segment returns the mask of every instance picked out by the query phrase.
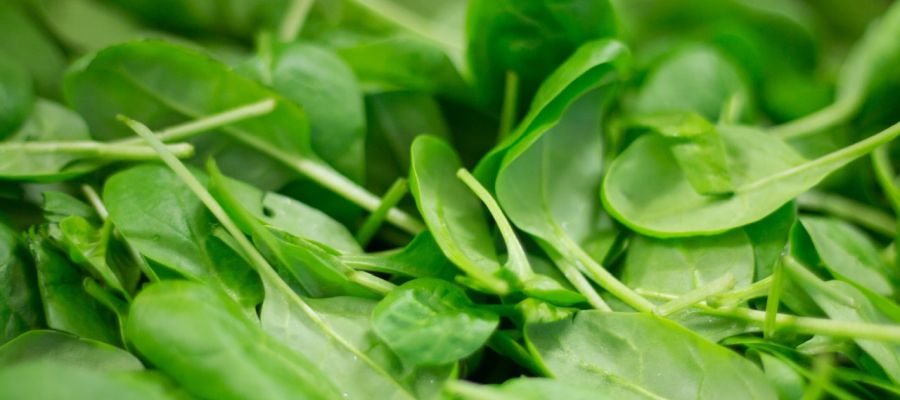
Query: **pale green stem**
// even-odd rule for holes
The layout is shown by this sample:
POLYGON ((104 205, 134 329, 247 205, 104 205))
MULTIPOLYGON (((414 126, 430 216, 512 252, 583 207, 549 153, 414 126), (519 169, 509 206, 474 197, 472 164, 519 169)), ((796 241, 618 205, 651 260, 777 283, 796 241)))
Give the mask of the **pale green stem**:
POLYGON ((148 127, 138 122, 119 115, 119 118, 143 138, 156 150, 163 161, 185 184, 201 201, 232 237, 247 258, 249 263, 260 276, 266 290, 272 289, 284 295, 288 301, 298 308, 320 329, 329 335, 331 339, 370 366, 373 370, 386 377, 393 379, 383 368, 371 361, 369 357, 361 352, 345 339, 336 333, 332 327, 327 323, 283 281, 274 269, 265 258, 253 245, 227 213, 190 171, 178 159, 168 152, 165 146, 148 127))
POLYGON ((508 395, 495 393, 491 388, 485 388, 481 385, 463 380, 449 380, 444 386, 444 392, 455 396, 450 398, 457 398, 469 400, 506 400, 510 398, 508 395))
MULTIPOLYGON (((113 234, 123 242, 129 254, 140 269, 151 282, 158 282, 160 279, 156 273, 152 269, 137 249, 127 240, 121 237, 121 233, 116 229, 113 234)), ((84 184, 81 188, 89 202, 93 206, 101 220, 106 221, 109 215, 108 211, 97 192, 89 185, 84 184)))
POLYGON ((709 283, 697 288, 655 308, 654 313, 660 316, 665 317, 676 313, 693 306, 703 301, 712 296, 730 289, 735 285, 736 281, 732 273, 727 273, 709 283))
POLYGON ((900 186, 896 181, 896 174, 891 163, 888 146, 881 146, 873 152, 872 158, 873 166, 876 176, 878 182, 890 202, 895 214, 900 219, 900 186))
POLYGON ((830 358, 825 358, 828 356, 819 356, 814 359, 813 368, 814 375, 810 378, 810 383, 805 389, 801 400, 818 400, 822 398, 825 393, 825 390, 831 381, 833 366, 830 358))
MULTIPOLYGON (((82 284, 85 291, 93 298, 108 308, 114 311, 118 316, 123 317, 127 316, 128 310, 128 304, 105 289, 95 280, 91 278, 84 278, 82 284)), ((131 298, 125 298, 130 302, 131 298)))
POLYGON ((814 113, 796 120, 771 128, 770 133, 783 140, 806 136, 818 133, 845 122, 850 119, 856 108, 854 103, 846 101, 844 102, 837 102, 814 113))
POLYGON ((733 124, 737 122, 745 105, 744 98, 741 93, 733 93, 728 99, 723 106, 719 118, 719 124, 733 124))
MULTIPOLYGON (((151 147, 139 145, 122 144, 91 141, 61 141, 59 142, 13 142, 0 145, 0 152, 7 153, 35 155, 50 154, 65 154, 74 156, 114 160, 146 160, 159 158, 151 147)), ((194 148, 190 144, 184 143, 168 145, 168 150, 177 157, 182 158, 189 157, 194 154, 194 148)))
MULTIPOLYGON (((900 326, 894 325, 876 324, 808 317, 802 317, 786 314, 776 314, 776 326, 779 331, 784 330, 798 333, 829 336, 854 339, 868 339, 896 343, 900 343, 900 326)), ((765 324, 766 316, 765 312, 742 307, 726 308, 714 308, 701 302, 691 306, 704 314, 746 321, 761 327, 765 324)), ((675 295, 660 293, 644 290, 640 290, 641 295, 662 300, 668 300, 677 299, 675 295)))
POLYGON ((747 192, 764 186, 772 182, 778 181, 782 179, 793 177, 821 167, 842 163, 845 164, 872 151, 878 147, 887 143, 900 136, 900 122, 899 122, 872 136, 851 145, 818 158, 755 181, 736 189, 736 192, 747 192))
POLYGON ((577 266, 583 269, 587 276, 593 280, 601 287, 616 297, 636 310, 643 312, 651 312, 655 309, 655 305, 637 293, 617 279, 569 238, 566 236, 561 238, 567 247, 567 251, 574 257, 577 266))
POLYGON ((713 306, 721 305, 722 306, 733 306, 755 298, 765 297, 769 293, 769 288, 772 282, 772 275, 762 279, 751 284, 734 290, 710 297, 707 302, 713 306))
POLYGON ((282 19, 279 29, 279 40, 282 42, 291 42, 295 40, 301 31, 311 8, 315 0, 292 0, 282 19))
POLYGON ((520 366, 524 368, 533 374, 541 376, 546 374, 546 372, 527 350, 520 343, 516 341, 506 332, 498 330, 489 338, 488 347, 500 354, 505 356, 520 366))
POLYGON ((839 196, 822 192, 810 191, 798 197, 797 202, 801 208, 814 211, 826 213, 851 221, 874 232, 891 237, 896 236, 897 230, 896 223, 893 216, 885 212, 862 203, 839 196))
MULTIPOLYGON (((198 119, 174 126, 155 132, 158 139, 163 142, 182 141, 214 129, 229 125, 236 122, 270 113, 275 109, 276 103, 274 99, 267 99, 256 102, 234 108, 198 119)), ((133 137, 113 142, 117 144, 140 144, 144 141, 139 137, 133 137)))
POLYGON ((597 292, 592 285, 584 276, 581 271, 567 260, 561 260, 555 262, 563 274, 567 279, 576 289, 580 293, 584 295, 590 305, 594 308, 601 311, 613 311, 597 292))
POLYGON ((533 272, 531 268, 526 254, 511 225, 499 205, 493 197, 480 183, 475 177, 464 168, 460 168, 457 172, 457 177, 484 203, 499 229, 508 253, 507 268, 522 281, 529 279, 533 276, 533 272))
POLYGON ((519 90, 519 76, 512 70, 506 72, 504 94, 501 111, 500 122, 498 137, 498 143, 503 141, 512 130, 515 125, 517 117, 519 90))
POLYGON ((384 296, 396 288, 396 285, 386 280, 366 272, 358 271, 353 270, 348 276, 348 279, 374 292, 384 296))
POLYGON ((406 194, 408 190, 408 185, 406 179, 402 178, 398 178, 389 188, 383 197, 378 207, 366 219, 356 234, 356 238, 360 245, 364 247, 368 244, 378 231, 383 224, 388 212, 395 207, 406 194))
POLYGON ((784 278, 784 268, 780 259, 775 264, 772 279, 772 284, 770 287, 769 294, 767 298, 765 311, 766 317, 763 327, 763 331, 764 337, 769 338, 774 337, 776 326, 776 319, 780 303, 780 298, 783 290, 784 278))

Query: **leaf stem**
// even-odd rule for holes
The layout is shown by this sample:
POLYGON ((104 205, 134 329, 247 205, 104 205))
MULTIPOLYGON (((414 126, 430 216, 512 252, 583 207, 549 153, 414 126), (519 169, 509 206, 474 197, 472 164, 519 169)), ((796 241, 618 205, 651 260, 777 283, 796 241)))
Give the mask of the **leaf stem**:
POLYGON ((506 332, 498 330, 489 338, 488 347, 500 354, 508 358, 520 366, 524 368, 533 374, 540 376, 546 376, 547 372, 521 344, 516 341, 506 332))
MULTIPOLYGON (((108 143, 93 141, 61 141, 57 142, 13 142, 0 145, 0 152, 7 153, 23 153, 31 155, 52 154, 66 154, 77 156, 111 160, 146 160, 158 158, 156 152, 148 146, 127 144, 108 143)), ((182 158, 190 157, 195 153, 192 145, 185 143, 168 145, 168 150, 177 157, 182 158)))
POLYGON ((865 204, 836 195, 814 191, 810 191, 798 197, 798 205, 804 209, 827 213, 853 222, 874 232, 891 237, 897 236, 897 229, 894 217, 883 211, 865 204))
POLYGON ((840 124, 847 121, 851 116, 856 107, 852 102, 843 101, 834 103, 807 116, 774 127, 770 129, 770 133, 779 138, 785 140, 802 137, 821 132, 826 129, 840 124))
POLYGON ((697 288, 655 308, 653 312, 660 316, 665 317, 683 310, 703 301, 712 296, 732 288, 736 282, 735 277, 729 272, 707 284, 697 288))
POLYGON ((576 289, 580 293, 585 296, 589 304, 594 308, 601 311, 612 311, 608 304, 604 301, 591 284, 577 267, 565 259, 555 260, 555 263, 566 278, 576 289))
MULTIPOLYGON (((155 132, 158 139, 163 142, 182 141, 214 129, 247 119, 267 114, 273 111, 276 107, 276 103, 274 99, 267 99, 256 102, 234 108, 218 113, 177 125, 155 132)), ((140 144, 144 141, 139 137, 133 137, 113 142, 117 144, 140 144)))
POLYGON ((777 260, 775 264, 768 296, 766 300, 766 306, 765 310, 766 316, 763 326, 763 334, 765 338, 772 338, 776 330, 776 318, 780 303, 780 298, 783 290, 784 278, 784 269, 782 260, 777 260))
POLYGON ((354 270, 348 274, 348 279, 370 290, 383 296, 387 295, 391 291, 396 288, 396 285, 388 281, 366 272, 354 270))
MULTIPOLYGON (((896 181, 896 173, 893 168, 887 146, 881 146, 873 152, 872 157, 873 168, 875 172, 876 178, 884 193, 888 199, 897 218, 900 218, 900 186, 896 181)), ((897 235, 895 230, 892 236, 897 235)))
POLYGON ((294 41, 301 31, 311 8, 313 4, 314 0, 292 0, 281 21, 279 28, 279 40, 286 43, 294 41))
POLYGON ((460 168, 455 175, 484 203, 499 229, 508 253, 508 260, 505 266, 522 281, 529 279, 533 276, 533 272, 531 268, 526 254, 511 225, 499 205, 493 197, 470 172, 464 168, 460 168))
POLYGON ((817 168, 838 164, 839 166, 844 165, 872 151, 878 147, 887 143, 900 136, 900 122, 893 125, 874 135, 841 149, 828 154, 750 183, 736 189, 736 192, 747 192, 766 185, 772 182, 776 182, 782 179, 793 177, 817 168))
POLYGON ((656 306, 624 284, 604 268, 568 237, 564 236, 562 240, 566 246, 571 255, 574 259, 576 265, 585 272, 587 276, 613 295, 635 309, 642 312, 652 312, 656 306))
POLYGON ((362 247, 368 246, 368 244, 383 224, 385 218, 390 210, 395 207, 406 194, 408 190, 408 184, 405 178, 398 178, 389 188, 381 199, 379 206, 368 216, 356 234, 356 238, 362 247))
POLYGON ((772 276, 770 275, 747 286, 713 296, 708 299, 708 303, 713 306, 721 305, 722 306, 733 306, 755 298, 763 297, 768 294, 770 285, 772 284, 772 276))
POLYGON ((503 102, 501 108, 500 122, 497 142, 501 143, 514 127, 517 117, 519 93, 519 77, 514 71, 510 70, 506 72, 503 102))

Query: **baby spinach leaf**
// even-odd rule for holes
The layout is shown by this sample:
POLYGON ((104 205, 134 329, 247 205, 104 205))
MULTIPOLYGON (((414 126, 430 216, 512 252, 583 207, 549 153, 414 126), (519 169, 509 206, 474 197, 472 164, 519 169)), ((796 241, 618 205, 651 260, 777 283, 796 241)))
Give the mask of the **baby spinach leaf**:
POLYGON ((501 269, 481 204, 463 183, 456 178, 456 172, 462 167, 461 162, 452 148, 441 140, 430 136, 420 136, 413 143, 411 150, 410 190, 426 223, 445 255, 464 272, 487 290, 496 293, 504 293, 509 290, 507 283, 496 276, 501 269))
POLYGON ((107 263, 107 253, 112 233, 112 225, 107 222, 99 230, 83 218, 78 216, 69 216, 58 223, 60 237, 56 238, 67 252, 70 260, 85 267, 89 272, 109 287, 128 298, 129 294, 116 271, 107 263))
POLYGON ((361 247, 346 227, 319 210, 292 198, 273 192, 264 192, 253 186, 240 181, 225 178, 224 190, 228 190, 241 204, 245 208, 267 225, 295 236, 322 243, 343 253, 354 254, 363 252, 361 247))
POLYGON ((715 127, 700 116, 691 112, 676 112, 644 115, 635 118, 634 123, 639 126, 650 129, 664 137, 669 144, 671 152, 691 186, 699 193, 707 195, 726 195, 731 193, 733 186, 726 158, 725 149, 720 136, 715 127))
POLYGON ((0 144, 0 176, 6 178, 31 179, 43 177, 53 177, 59 179, 64 179, 88 171, 87 166, 68 166, 77 158, 67 154, 32 154, 26 153, 15 147, 16 143, 42 142, 47 141, 61 142, 90 140, 90 136, 85 123, 77 114, 55 103, 44 100, 39 100, 34 104, 34 109, 28 119, 20 129, 0 144))
POLYGON ((716 121, 723 115, 732 114, 741 118, 750 104, 750 89, 742 77, 741 72, 716 49, 703 45, 685 47, 671 55, 651 72, 636 95, 633 106, 635 112, 642 113, 673 112, 673 111, 694 112, 707 120, 716 121), (738 105, 737 110, 733 112, 727 109, 735 101, 738 105))
POLYGON ((0 384, 4 389, 3 397, 11 399, 34 399, 63 398, 75 400, 87 400, 103 398, 125 398, 137 400, 165 400, 175 398, 165 383, 154 376, 143 373, 117 373, 81 368, 63 363, 51 362, 31 362, 0 369, 0 384))
POLYGON ((286 9, 289 2, 285 0, 264 1, 258 0, 228 0, 224 3, 214 0, 191 1, 187 0, 167 0, 163 3, 149 2, 142 0, 115 0, 112 2, 145 22, 162 27, 187 32, 214 32, 235 37, 248 38, 259 29, 276 26, 286 9))
POLYGON ((582 44, 576 51, 547 78, 535 94, 528 112, 513 132, 479 161, 474 173, 487 188, 492 191, 506 153, 513 145, 520 141, 533 141, 555 125, 573 102, 587 92, 598 87, 614 82, 628 66, 630 62, 630 53, 623 43, 613 40, 597 40, 582 44))
POLYGON ((466 24, 468 41, 466 50, 475 85, 480 88, 489 103, 498 104, 503 91, 503 78, 508 71, 517 75, 522 98, 529 99, 541 83, 582 44, 588 41, 616 35, 615 14, 609 0, 570 0, 550 2, 539 0, 469 0, 466 24))
POLYGON ((4 26, 4 35, 0 36, 0 54, 4 58, 3 65, 13 60, 26 69, 30 76, 24 83, 30 80, 34 85, 35 91, 42 96, 55 99, 59 97, 61 77, 66 65, 66 57, 54 41, 42 28, 39 23, 29 17, 27 10, 20 6, 25 3, 8 1, 0 4, 0 26, 4 26))
POLYGON ((109 218, 127 241, 145 257, 169 270, 189 279, 208 283, 225 291, 246 308, 251 308, 260 303, 262 295, 262 288, 258 277, 248 265, 232 250, 212 234, 213 222, 201 203, 181 181, 170 171, 160 165, 142 165, 119 172, 108 179, 103 189, 103 200, 109 211, 109 218), (133 182, 141 182, 141 191, 134 191, 133 182))
POLYGON ((241 70, 302 107, 308 116, 313 149, 325 159, 330 161, 337 170, 356 181, 361 181, 364 175, 364 148, 366 124, 361 92, 352 71, 338 56, 325 48, 310 43, 272 44, 270 40, 263 44, 259 54, 244 65, 241 70))
POLYGON ((196 283, 184 281, 169 281, 154 284, 142 290, 133 302, 126 330, 129 339, 144 356, 188 391, 200 397, 226 399, 240 399, 254 397, 277 399, 307 398, 314 399, 331 399, 340 396, 340 391, 329 384, 325 373, 311 360, 287 347, 267 334, 255 323, 244 315, 239 305, 215 289, 196 283), (219 368, 224 364, 232 368, 219 368))
POLYGON ((95 211, 92 207, 80 200, 64 192, 52 191, 45 191, 42 193, 43 199, 42 208, 44 212, 44 217, 50 222, 58 223, 65 218, 72 216, 78 216, 89 222, 97 222, 98 218, 95 211))
POLYGON ((719 130, 726 150, 735 189, 733 194, 728 196, 710 196, 697 193, 689 183, 674 158, 664 139, 655 135, 642 135, 613 161, 604 179, 602 194, 606 210, 622 223, 643 234, 660 237, 703 235, 718 233, 760 220, 821 181, 834 171, 900 135, 900 125, 895 125, 869 138, 814 160, 806 160, 780 140, 751 128, 720 126, 719 130))
POLYGON ((779 399, 785 399, 802 398, 804 392, 806 387, 803 377, 788 364, 777 357, 761 352, 759 354, 763 369, 767 377, 772 383, 779 395, 779 399))
POLYGON ((414 278, 440 278, 446 280, 452 280, 458 270, 444 255, 441 249, 429 231, 425 231, 414 237, 412 241, 402 248, 377 253, 359 254, 346 254, 341 256, 341 260, 349 266, 355 269, 384 273, 414 278))
MULTIPOLYGON (((836 278, 843 281, 865 287, 874 292, 884 296, 890 296, 894 291, 888 275, 890 270, 880 255, 878 250, 869 238, 863 233, 851 225, 837 219, 817 217, 802 217, 799 224, 795 226, 792 236, 792 245, 801 246, 807 243, 811 243, 817 255, 813 254, 814 262, 823 266, 836 278)), ((808 258, 803 259, 808 262, 808 258)))
POLYGON ((78 269, 50 245, 47 239, 38 232, 29 232, 28 246, 34 260, 37 272, 37 281, 48 327, 77 335, 86 338, 112 344, 119 344, 120 340, 114 316, 83 289, 83 278, 78 269))
POLYGON ((633 393, 652 398, 681 399, 716 399, 722 397, 756 399, 776 399, 776 393, 760 370, 754 365, 737 354, 706 340, 671 322, 651 315, 634 313, 608 313, 593 311, 580 311, 573 319, 525 326, 525 333, 529 344, 550 375, 565 383, 588 386, 597 390, 616 390, 612 393, 633 393))
POLYGON ((770 276, 774 268, 774 263, 779 260, 788 242, 791 230, 797 218, 797 207, 793 202, 789 202, 763 219, 743 227, 754 247, 755 261, 755 278, 760 279, 770 276))
POLYGON ((390 292, 373 311, 372 322, 375 333, 386 342, 403 361, 413 365, 439 365, 451 363, 471 354, 483 346, 497 327, 499 322, 497 315, 477 308, 466 295, 461 287, 445 281, 434 279, 418 279, 409 282, 390 292))
POLYGON ((39 361, 51 361, 57 363, 61 363, 89 370, 116 372, 141 371, 145 368, 135 356, 128 352, 105 343, 56 331, 44 330, 35 330, 24 333, 13 340, 0 347, 0 365, 7 368, 20 364, 39 361))
POLYGON ((30 76, 26 70, 8 58, 4 57, 0 61, 0 140, 16 131, 30 114, 34 100, 34 96, 30 76))
POLYGON ((43 310, 41 309, 40 296, 33 267, 27 262, 19 242, 19 238, 15 231, 0 222, 0 345, 9 341, 25 331, 39 327, 43 322, 43 310))
POLYGON ((745 233, 739 229, 715 236, 674 239, 657 239, 638 235, 631 242, 622 272, 622 281, 630 287, 671 294, 680 295, 708 284, 726 274, 731 273, 735 279, 735 288, 743 287, 753 282, 754 270, 754 252, 750 241, 745 233))

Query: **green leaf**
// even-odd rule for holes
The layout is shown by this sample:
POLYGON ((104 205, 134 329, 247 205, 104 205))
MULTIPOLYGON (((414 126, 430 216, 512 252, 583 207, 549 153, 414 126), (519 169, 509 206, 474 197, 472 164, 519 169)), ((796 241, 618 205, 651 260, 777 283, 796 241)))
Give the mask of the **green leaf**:
POLYGON ((693 112, 710 121, 716 121, 724 114, 729 114, 729 103, 734 102, 743 106, 738 108, 736 117, 742 117, 750 103, 750 90, 744 81, 739 70, 717 50, 703 45, 685 47, 669 56, 649 74, 637 94, 633 106, 635 112, 642 113, 675 112, 693 112))
POLYGON ((545 378, 516 378, 505 381, 502 385, 479 385, 465 381, 454 381, 448 384, 449 391, 462 399, 475 400, 552 400, 556 399, 579 400, 590 400, 602 397, 623 400, 647 400, 659 398, 636 391, 632 391, 612 385, 603 387, 599 390, 568 382, 545 378))
POLYGON ((34 260, 37 272, 37 282, 41 297, 46 321, 48 327, 77 335, 86 338, 112 344, 119 344, 120 340, 114 315, 91 297, 83 288, 83 278, 78 269, 67 260, 63 255, 56 251, 40 233, 30 231, 28 239, 28 246, 34 260))
POLYGON ((364 177, 364 148, 366 123, 361 91, 352 70, 336 55, 327 49, 310 43, 293 43, 284 45, 265 43, 257 56, 248 61, 242 69, 255 79, 270 87, 290 100, 302 106, 309 120, 313 149, 343 174, 359 182, 364 177))
POLYGON ((617 30, 614 10, 608 0, 569 0, 550 2, 539 0, 471 0, 469 4, 466 24, 468 40, 467 53, 475 84, 483 93, 489 103, 498 104, 503 91, 504 76, 508 71, 516 74, 520 83, 520 94, 528 100, 541 83, 583 43, 597 39, 614 36, 617 30))
POLYGON ((651 315, 632 313, 606 313, 594 311, 581 311, 572 319, 526 326, 525 333, 530 347, 541 360, 548 373, 562 382, 588 386, 597 390, 617 390, 612 393, 631 392, 653 398, 678 399, 718 399, 722 398, 775 399, 776 393, 760 370, 754 365, 731 351, 706 340, 671 322, 651 315))
POLYGON ((35 330, 24 333, 0 347, 0 365, 7 368, 20 364, 39 361, 46 362, 62 363, 82 369, 109 372, 120 372, 139 371, 144 369, 142 363, 131 353, 105 343, 60 332, 47 330, 35 330))
POLYGON ((778 358, 764 353, 759 353, 761 363, 764 371, 767 377, 778 392, 779 398, 785 400, 802 398, 804 392, 806 387, 803 377, 797 372, 790 365, 778 358))
POLYGON ((403 361, 412 365, 439 365, 451 363, 470 355, 483 346, 497 327, 500 319, 493 313, 478 309, 466 295, 462 288, 454 284, 435 279, 418 279, 406 283, 389 293, 373 311, 372 322, 375 333, 386 342, 403 361))
POLYGON ((630 287, 675 295, 680 295, 704 286, 728 273, 734 276, 736 289, 753 283, 754 271, 754 252, 750 240, 742 230, 735 230, 718 236, 696 237, 677 239, 658 239, 642 236, 638 236, 632 240, 622 272, 622 281, 630 287))
POLYGON ((451 281, 457 273, 457 269, 446 257, 430 232, 424 231, 415 237, 403 248, 384 251, 379 253, 357 254, 346 254, 341 256, 341 260, 349 266, 356 269, 415 278, 438 278, 451 281))
POLYGON ((30 78, 27 71, 10 59, 3 57, 0 61, 0 140, 15 132, 26 119, 30 115, 34 100, 34 96, 30 78))
POLYGON ((114 0, 115 4, 140 19, 152 25, 184 32, 206 32, 247 39, 261 29, 275 27, 280 20, 288 5, 288 0, 263 1, 259 0, 228 0, 224 3, 217 0, 166 0, 162 3, 150 2, 143 0, 114 0))
POLYGON ((85 267, 95 277, 99 279, 106 285, 128 298, 129 294, 117 273, 107 261, 107 255, 112 233, 112 225, 107 222, 99 229, 95 228, 91 223, 79 216, 69 216, 58 223, 60 237, 57 239, 68 254, 69 259, 76 263, 85 267))
POLYGON ((258 277, 240 256, 212 234, 213 222, 203 205, 171 171, 159 165, 142 165, 119 172, 108 179, 103 189, 103 199, 109 211, 109 218, 125 239, 150 261, 191 280, 201 281, 222 289, 248 309, 260 303, 262 299, 262 288, 258 277), (141 182, 140 190, 135 190, 134 182, 141 182))
POLYGON ((200 284, 184 281, 170 281, 153 284, 141 291, 132 304, 126 331, 129 338, 139 352, 188 391, 200 397, 223 399, 244 399, 254 397, 273 399, 291 399, 295 398, 328 399, 339 397, 341 392, 329 384, 326 375, 314 361, 292 350, 265 333, 255 322, 245 316, 240 306, 219 291, 200 284), (232 367, 221 368, 224 364, 232 367))
POLYGON ((35 20, 31 19, 23 9, 15 2, 8 1, 0 4, 0 26, 4 26, 4 35, 0 36, 0 58, 4 58, 4 65, 10 60, 14 60, 27 70, 36 90, 40 95, 52 98, 59 98, 61 76, 66 66, 66 57, 54 41, 35 20))
POLYGON ((855 44, 843 66, 838 81, 836 97, 838 102, 845 102, 853 104, 853 108, 860 107, 867 96, 875 89, 898 78, 897 72, 894 66, 900 63, 900 49, 896 44, 896 39, 900 34, 900 5, 893 4, 888 9, 877 21, 873 22, 859 42, 855 44))
POLYGON ((600 86, 604 86, 614 81, 624 71, 631 61, 630 53, 623 43, 612 40, 598 40, 583 44, 545 80, 534 96, 528 112, 513 132, 480 160, 474 172, 489 190, 494 190, 494 183, 503 163, 506 152, 515 144, 521 141, 532 142, 557 124, 571 104, 585 93, 600 86))
POLYGON ((694 190, 701 194, 708 195, 726 195, 731 193, 733 189, 731 178, 726 159, 725 149, 720 136, 715 127, 700 116, 692 112, 674 112, 644 115, 635 118, 634 123, 639 126, 650 129, 664 137, 669 144, 671 152, 694 190))
POLYGON ((800 218, 800 224, 796 225, 793 234, 792 244, 801 244, 803 239, 810 240, 815 250, 818 254, 818 261, 837 279, 863 287, 881 295, 889 297, 895 292, 889 278, 891 269, 884 261, 874 243, 862 232, 853 226, 843 221, 833 218, 813 217, 809 216, 800 218), (805 231, 806 237, 802 237, 802 231, 805 231))
POLYGON ((0 345, 9 341, 25 331, 39 327, 43 324, 43 312, 40 301, 40 296, 33 267, 27 262, 17 234, 10 228, 0 222, 0 345))
POLYGON ((42 192, 43 199, 42 208, 44 212, 44 216, 48 221, 57 223, 66 218, 72 216, 78 216, 90 222, 98 222, 98 217, 94 209, 86 203, 66 193, 49 190, 42 192))
POLYGON ((0 369, 0 384, 4 389, 3 397, 10 399, 52 399, 90 400, 105 398, 124 398, 138 400, 163 400, 175 398, 170 389, 163 381, 152 375, 144 373, 115 373, 81 368, 63 363, 49 362, 35 362, 18 365, 8 368, 0 369))
POLYGON ((731 196, 708 196, 697 193, 689 183, 664 139, 656 135, 643 135, 628 147, 610 166, 601 189, 605 207, 620 222, 643 234, 658 237, 671 237, 715 234, 760 220, 820 182, 834 171, 900 135, 900 124, 887 129, 869 138, 814 160, 806 160, 783 142, 756 129, 721 125, 719 131, 724 144, 735 189, 731 196))
POLYGON ((419 136, 413 143, 411 150, 410 190, 425 221, 436 241, 446 256, 463 271, 489 291, 502 294, 508 290, 508 284, 496 277, 501 268, 481 203, 455 175, 462 166, 461 162, 453 149, 443 141, 431 136, 419 136))

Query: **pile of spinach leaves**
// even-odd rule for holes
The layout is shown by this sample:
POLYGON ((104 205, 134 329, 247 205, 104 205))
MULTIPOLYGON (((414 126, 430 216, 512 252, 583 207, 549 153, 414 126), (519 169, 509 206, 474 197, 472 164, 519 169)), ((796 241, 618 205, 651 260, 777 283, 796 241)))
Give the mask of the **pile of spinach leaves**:
POLYGON ((838 1, 765 0, 5 0, 0 12, 0 399, 783 399, 900 398, 900 139, 900 3, 884 0, 838 1))

